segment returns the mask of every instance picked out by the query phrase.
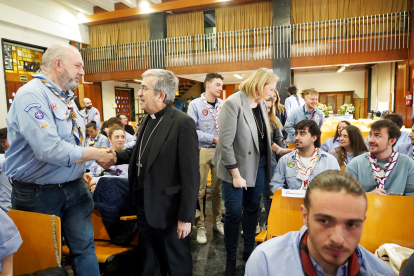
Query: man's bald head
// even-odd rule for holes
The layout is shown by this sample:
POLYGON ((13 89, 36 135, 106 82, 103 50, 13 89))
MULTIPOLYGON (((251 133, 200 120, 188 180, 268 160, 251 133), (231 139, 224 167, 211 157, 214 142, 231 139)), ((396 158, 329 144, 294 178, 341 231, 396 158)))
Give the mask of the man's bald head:
POLYGON ((88 98, 84 98, 84 100, 83 100, 85 108, 90 109, 92 107, 92 103, 90 99, 88 98))
POLYGON ((41 69, 47 71, 49 71, 53 69, 55 60, 59 59, 65 63, 66 63, 70 53, 76 53, 80 55, 78 49, 71 45, 67 44, 55 44, 51 46, 45 51, 45 52, 42 57, 42 64, 41 69))

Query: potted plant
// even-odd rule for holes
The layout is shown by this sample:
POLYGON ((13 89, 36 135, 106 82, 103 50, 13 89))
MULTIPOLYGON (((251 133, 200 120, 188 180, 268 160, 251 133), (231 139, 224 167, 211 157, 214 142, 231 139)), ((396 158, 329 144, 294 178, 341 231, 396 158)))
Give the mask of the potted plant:
POLYGON ((317 108, 323 112, 325 117, 329 117, 329 110, 333 109, 332 108, 332 106, 327 107, 325 104, 319 103, 317 104, 317 108))
POLYGON ((355 107, 351 104, 345 104, 340 107, 339 112, 340 114, 344 114, 346 115, 354 113, 355 109, 355 107))

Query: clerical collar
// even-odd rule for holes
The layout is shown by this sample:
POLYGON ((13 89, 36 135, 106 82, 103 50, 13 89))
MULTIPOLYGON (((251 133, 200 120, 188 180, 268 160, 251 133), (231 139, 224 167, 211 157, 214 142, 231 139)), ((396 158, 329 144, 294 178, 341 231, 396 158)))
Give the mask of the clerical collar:
POLYGON ((152 120, 153 119, 161 118, 164 114, 166 110, 169 106, 170 105, 166 105, 163 109, 154 114, 149 114, 152 120))

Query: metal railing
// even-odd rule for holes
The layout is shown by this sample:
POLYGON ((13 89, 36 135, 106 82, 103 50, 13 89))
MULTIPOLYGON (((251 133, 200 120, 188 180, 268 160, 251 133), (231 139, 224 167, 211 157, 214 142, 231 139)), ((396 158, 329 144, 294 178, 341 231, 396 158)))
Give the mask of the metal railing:
POLYGON ((411 13, 406 12, 378 15, 301 24, 278 26, 258 29, 227 32, 163 39, 125 44, 83 49, 81 51, 85 64, 86 73, 94 73, 156 68, 199 65, 232 62, 313 56, 356 53, 389 50, 397 50, 409 47, 410 19, 411 13))

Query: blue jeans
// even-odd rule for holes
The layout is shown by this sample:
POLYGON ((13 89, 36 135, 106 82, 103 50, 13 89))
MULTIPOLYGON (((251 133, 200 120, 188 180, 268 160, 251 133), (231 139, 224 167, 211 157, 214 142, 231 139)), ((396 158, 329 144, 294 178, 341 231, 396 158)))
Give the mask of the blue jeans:
POLYGON ((239 231, 239 225, 241 217, 243 216, 242 221, 244 240, 244 252, 250 253, 254 250, 255 240, 255 233, 258 217, 258 213, 260 205, 260 200, 262 195, 265 178, 266 156, 262 155, 260 158, 256 180, 254 187, 248 187, 247 190, 240 188, 235 188, 232 183, 224 181, 222 183, 226 211, 224 223, 225 243, 227 254, 227 259, 232 261, 236 260, 239 231))
POLYGON ((70 253, 73 258, 73 269, 76 276, 100 276, 98 261, 95 252, 93 227, 92 225, 91 214, 94 208, 93 200, 90 192, 85 185, 82 179, 73 180, 53 187, 43 188, 40 184, 37 188, 21 188, 13 187, 12 194, 12 203, 13 209, 40 213, 59 216, 61 219, 62 229, 62 233, 68 246, 70 249, 70 253))
MULTIPOLYGON (((268 218, 271 206, 272 199, 270 197, 273 195, 270 189, 270 183, 266 183, 264 184, 263 193, 263 202, 265 210, 266 224, 268 219, 268 218)), ((274 173, 276 169, 276 166, 272 166, 271 169, 271 175, 273 178, 274 173)))

